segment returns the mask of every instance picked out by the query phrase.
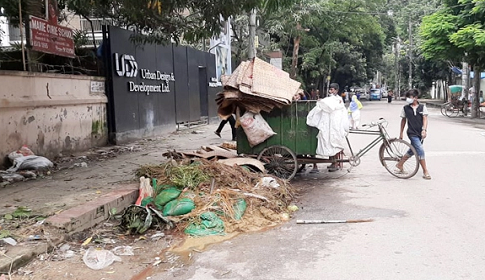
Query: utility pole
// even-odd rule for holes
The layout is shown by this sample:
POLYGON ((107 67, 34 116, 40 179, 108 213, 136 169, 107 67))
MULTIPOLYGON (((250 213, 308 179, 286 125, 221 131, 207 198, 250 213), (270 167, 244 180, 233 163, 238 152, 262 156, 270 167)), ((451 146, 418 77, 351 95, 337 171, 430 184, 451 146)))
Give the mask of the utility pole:
POLYGON ((397 37, 395 43, 395 93, 396 97, 400 97, 399 76, 399 64, 400 58, 399 60, 400 54, 400 39, 401 38, 397 37))
POLYGON ((252 9, 249 16, 249 50, 248 55, 249 59, 253 59, 256 55, 255 43, 256 29, 256 10, 254 9, 252 9))
POLYGON ((26 71, 26 66, 25 53, 25 49, 23 31, 23 26, 22 11, 21 0, 19 0, 19 25, 20 33, 22 56, 23 71, 26 71))
POLYGON ((412 50, 413 45, 412 38, 412 24, 410 19, 409 22, 409 60, 409 76, 408 81, 409 89, 412 89, 412 61, 413 57, 412 50))

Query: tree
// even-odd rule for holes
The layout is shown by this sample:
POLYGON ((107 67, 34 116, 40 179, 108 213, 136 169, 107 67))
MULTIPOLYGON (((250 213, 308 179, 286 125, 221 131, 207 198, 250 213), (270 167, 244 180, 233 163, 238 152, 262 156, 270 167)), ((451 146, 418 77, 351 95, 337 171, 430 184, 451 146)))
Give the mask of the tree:
MULTIPOLYGON (((235 15, 247 12, 254 8, 258 8, 273 11, 290 4, 295 0, 164 0, 58 0, 59 6, 86 18, 91 17, 110 19, 118 26, 127 27, 137 31, 141 35, 136 38, 144 42, 161 43, 168 43, 172 40, 179 42, 182 37, 189 42, 196 42, 202 39, 208 38, 220 32, 222 27, 221 21, 235 15)), ((44 0, 21 0, 26 12, 31 15, 42 16, 44 0)), ((12 21, 18 20, 18 10, 17 1, 7 0, 0 0, 0 7, 4 7, 12 21)))
POLYGON ((366 83, 374 74, 375 70, 379 68, 384 46, 385 37, 379 16, 375 15, 376 9, 384 2, 380 0, 366 1, 324 1, 309 0, 297 2, 293 7, 280 10, 279 12, 268 16, 263 22, 263 28, 270 33, 274 42, 274 47, 283 51, 285 58, 284 68, 291 73, 291 63, 297 66, 297 79, 309 86, 321 88, 325 77, 330 76, 332 80, 341 84, 341 86, 366 83), (297 60, 290 59, 295 52, 293 48, 300 38, 299 50, 297 60))
POLYGON ((485 0, 445 0, 443 10, 438 11, 424 18, 420 31, 423 41, 421 48, 426 59, 443 60, 454 58, 461 58, 472 65, 475 72, 474 86, 476 90, 472 106, 472 117, 479 117, 479 98, 478 93, 480 89, 480 71, 485 68, 485 0))

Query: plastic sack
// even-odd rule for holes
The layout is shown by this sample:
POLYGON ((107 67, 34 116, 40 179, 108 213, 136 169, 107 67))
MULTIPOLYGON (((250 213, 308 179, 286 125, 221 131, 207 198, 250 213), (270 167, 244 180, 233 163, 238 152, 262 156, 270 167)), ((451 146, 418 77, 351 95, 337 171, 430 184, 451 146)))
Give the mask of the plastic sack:
POLYGON ((32 151, 32 150, 29 149, 27 145, 23 145, 17 152, 24 156, 35 155, 32 151))
POLYGON ((316 106, 308 113, 306 123, 309 126, 314 127, 318 127, 319 124, 321 120, 321 115, 320 113, 321 109, 316 106))
POLYGON ((180 199, 172 200, 165 205, 163 209, 163 216, 175 216, 182 215, 186 214, 190 212, 195 208, 195 204, 194 201, 188 198, 182 198, 180 199))
POLYGON ((201 223, 192 223, 188 225, 184 231, 187 234, 193 236, 198 236, 219 235, 223 235, 225 232, 224 223, 215 213, 211 212, 205 212, 200 215, 201 223))
POLYGON ((32 155, 28 155, 30 156, 24 156, 18 157, 14 159, 13 166, 8 169, 7 170, 7 171, 14 172, 18 170, 38 170, 47 169, 53 167, 53 163, 48 159, 44 157, 40 156, 32 155))
POLYGON ((153 189, 151 185, 150 184, 150 179, 143 176, 142 175, 139 179, 140 183, 139 190, 139 195, 135 203, 135 205, 141 206, 142 200, 153 195, 153 189))
POLYGON ((154 199, 154 198, 150 196, 151 197, 146 197, 141 201, 141 205, 139 205, 143 207, 151 203, 153 203, 154 199))
POLYGON ((234 219, 237 220, 241 220, 241 219, 245 212, 247 207, 247 204, 245 200, 241 198, 233 205, 234 215, 234 219))
POLYGON ((157 208, 162 209, 164 205, 180 196, 181 190, 175 187, 171 187, 161 191, 156 197, 154 201, 154 202, 157 207, 157 208))
POLYGON ((107 267, 111 265, 114 261, 118 261, 121 262, 121 258, 117 256, 110 251, 98 248, 92 247, 90 247, 85 253, 83 257, 83 260, 86 265, 90 268, 94 270, 99 270, 107 267))
POLYGON ((264 177, 260 179, 260 180, 255 187, 256 188, 260 186, 264 187, 279 188, 280 186, 278 182, 272 177, 264 177))
POLYGON ((241 125, 247 137, 250 146, 253 147, 263 142, 270 137, 276 134, 260 114, 255 114, 251 112, 247 111, 240 119, 241 125))

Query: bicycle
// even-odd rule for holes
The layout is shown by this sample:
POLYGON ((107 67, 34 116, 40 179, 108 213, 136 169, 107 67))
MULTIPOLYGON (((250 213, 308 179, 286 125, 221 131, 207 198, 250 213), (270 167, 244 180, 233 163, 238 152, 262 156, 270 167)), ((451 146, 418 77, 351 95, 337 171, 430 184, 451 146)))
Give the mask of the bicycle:
POLYGON ((373 122, 369 124, 364 124, 362 127, 372 128, 377 126, 379 130, 363 130, 359 129, 355 130, 350 130, 350 133, 354 134, 373 135, 377 135, 377 137, 355 155, 350 144, 347 136, 347 142, 351 153, 351 157, 348 160, 352 168, 360 164, 360 158, 380 142, 383 142, 379 149, 379 158, 381 163, 387 171, 397 178, 406 179, 413 177, 417 172, 419 168, 419 159, 415 156, 409 158, 404 164, 403 169, 399 169, 395 166, 410 149, 414 156, 417 154, 415 149, 411 144, 404 140, 390 137, 383 125, 388 123, 385 119, 381 118, 376 122, 373 122))
POLYGON ((451 98, 453 99, 449 102, 444 103, 441 108, 441 113, 446 116, 451 118, 458 117, 460 112, 464 115, 462 116, 467 116, 469 111, 470 111, 469 104, 468 100, 464 98, 460 100, 456 98, 451 98))
POLYGON ((410 178, 416 174, 418 169, 418 159, 414 157, 409 158, 406 162, 402 171, 397 169, 396 165, 410 149, 416 155, 415 149, 407 142, 403 140, 391 138, 384 127, 386 122, 382 117, 379 121, 363 126, 371 128, 377 126, 378 130, 351 130, 351 133, 359 133, 378 136, 366 147, 355 155, 352 149, 348 137, 347 141, 351 154, 350 159, 341 152, 331 157, 321 157, 316 153, 319 141, 318 134, 320 133, 317 128, 307 125, 307 115, 315 106, 316 101, 299 101, 279 109, 275 109, 270 113, 261 112, 262 116, 271 127, 276 134, 258 145, 251 146, 243 129, 238 128, 237 149, 238 154, 256 158, 263 163, 266 172, 288 181, 292 179, 297 173, 302 172, 307 164, 319 164, 328 163, 341 170, 344 163, 349 162, 352 168, 360 164, 360 158, 377 144, 382 141, 379 151, 379 158, 381 163, 389 173, 399 178, 410 178))

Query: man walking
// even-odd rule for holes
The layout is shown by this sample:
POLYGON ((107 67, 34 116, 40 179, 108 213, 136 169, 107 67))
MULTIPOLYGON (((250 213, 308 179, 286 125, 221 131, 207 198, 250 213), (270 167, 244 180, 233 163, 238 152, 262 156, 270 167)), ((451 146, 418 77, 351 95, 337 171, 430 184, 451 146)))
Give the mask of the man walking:
POLYGON ((221 134, 220 134, 223 128, 226 124, 228 122, 230 123, 232 136, 232 141, 236 141, 236 135, 237 135, 235 126, 236 122, 236 121, 233 115, 231 114, 230 116, 225 119, 221 120, 220 124, 217 129, 214 133, 221 138, 221 134))
MULTIPOLYGON (((408 104, 404 106, 401 112, 401 116, 400 139, 403 139, 403 132, 407 122, 408 127, 407 134, 412 146, 415 148, 419 162, 423 170, 423 178, 428 180, 432 179, 427 168, 425 158, 425 153, 422 144, 427 135, 428 119, 428 112, 427 108, 424 104, 420 104, 418 100, 419 92, 415 88, 406 92, 406 101, 408 104)), ((404 163, 413 155, 413 151, 409 150, 398 163, 396 166, 399 172, 404 172, 404 163)))

